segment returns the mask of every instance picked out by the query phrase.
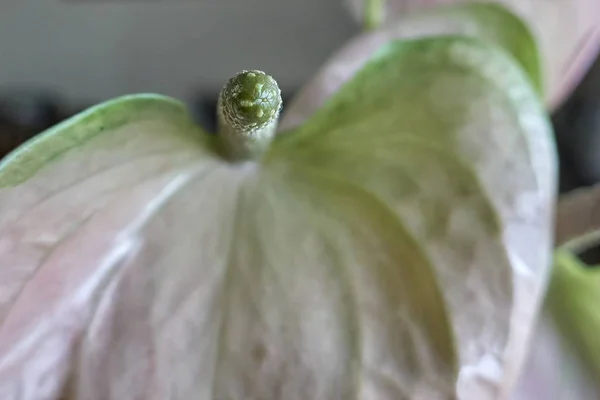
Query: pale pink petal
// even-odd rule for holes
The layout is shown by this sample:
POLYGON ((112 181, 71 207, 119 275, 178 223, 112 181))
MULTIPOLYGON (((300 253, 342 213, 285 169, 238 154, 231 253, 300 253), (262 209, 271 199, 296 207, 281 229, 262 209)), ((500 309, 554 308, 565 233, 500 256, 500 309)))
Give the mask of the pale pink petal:
MULTIPOLYGON (((598 53, 600 42, 600 1, 596 0, 487 0, 502 4, 523 18, 530 26, 540 45, 545 65, 547 105, 553 110, 561 104, 579 82, 598 53)), ((468 2, 471 0, 387 0, 386 21, 393 21, 413 11, 443 5, 468 2)), ((361 20, 363 0, 345 0, 355 17, 361 20)))
POLYGON ((600 398, 600 386, 587 370, 585 364, 581 362, 572 343, 568 342, 561 332, 553 319, 549 309, 545 309, 541 317, 531 345, 529 359, 512 400, 594 400, 600 398))

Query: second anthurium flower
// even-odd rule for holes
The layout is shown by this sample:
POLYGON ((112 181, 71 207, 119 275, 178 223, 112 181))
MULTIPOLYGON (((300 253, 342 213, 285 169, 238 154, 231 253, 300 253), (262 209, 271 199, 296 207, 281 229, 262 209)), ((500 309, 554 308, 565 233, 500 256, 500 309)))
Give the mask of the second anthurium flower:
MULTIPOLYGON (((552 109, 561 104, 581 79, 598 53, 600 42, 600 2, 596 0, 488 0, 487 3, 495 3, 506 7, 521 17, 531 28, 539 44, 544 65, 545 95, 547 105, 552 109)), ((389 29, 398 24, 403 17, 415 11, 460 3, 476 3, 471 0, 375 0, 382 9, 375 12, 389 29)), ((369 2, 364 0, 345 0, 356 19, 363 21, 369 14, 369 2)))

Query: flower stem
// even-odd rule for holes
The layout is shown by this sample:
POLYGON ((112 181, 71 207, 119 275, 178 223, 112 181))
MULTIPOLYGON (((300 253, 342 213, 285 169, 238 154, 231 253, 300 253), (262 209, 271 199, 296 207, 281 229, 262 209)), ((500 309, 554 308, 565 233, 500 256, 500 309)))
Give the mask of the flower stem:
POLYGON ((600 243, 600 230, 595 230, 586 233, 582 235, 570 240, 566 243, 561 246, 562 249, 566 249, 574 254, 579 255, 591 249, 596 246, 600 243))
POLYGON ((217 110, 218 118, 218 130, 224 155, 232 161, 241 161, 256 158, 266 150, 275 134, 282 104, 281 93, 276 81, 262 71, 253 70, 241 72, 227 82, 220 93, 217 110))
POLYGON ((369 31, 375 29, 380 26, 383 21, 386 0, 364 0, 364 30, 369 31))

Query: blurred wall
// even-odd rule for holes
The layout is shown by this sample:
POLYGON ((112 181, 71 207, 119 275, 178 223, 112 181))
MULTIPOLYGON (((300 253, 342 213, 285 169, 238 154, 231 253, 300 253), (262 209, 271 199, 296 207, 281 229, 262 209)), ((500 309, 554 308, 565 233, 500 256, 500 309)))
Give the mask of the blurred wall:
POLYGON ((0 0, 0 89, 27 88, 52 90, 72 101, 97 101, 125 93, 142 92, 157 92, 185 99, 195 90, 218 90, 227 78, 241 69, 262 69, 276 77, 283 88, 294 89, 307 79, 333 51, 358 30, 342 7, 340 0, 38 0, 0 0))

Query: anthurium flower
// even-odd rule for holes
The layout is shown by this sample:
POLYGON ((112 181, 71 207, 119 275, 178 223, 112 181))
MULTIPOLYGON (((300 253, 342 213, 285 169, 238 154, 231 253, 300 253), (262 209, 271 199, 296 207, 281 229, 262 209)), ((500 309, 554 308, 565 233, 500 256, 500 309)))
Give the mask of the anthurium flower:
MULTIPOLYGON (((525 61, 517 62, 503 40, 443 35, 393 41, 380 48, 311 115, 275 135, 281 100, 276 81, 261 71, 243 71, 226 83, 219 100, 219 133, 211 136, 195 125, 182 103, 156 95, 135 95, 109 101, 76 116, 20 147, 0 164, 0 387, 1 399, 192 399, 379 399, 492 399, 508 397, 522 368, 549 270, 556 164, 550 124, 534 84, 538 71, 525 61)), ((528 32, 499 24, 498 38, 520 36, 527 42, 528 32)), ((481 24, 476 13, 471 16, 474 25, 481 24)))
MULTIPOLYGON (((600 47, 600 3, 596 0, 488 0, 484 3, 498 4, 508 8, 525 20, 531 28, 540 46, 544 69, 546 103, 552 110, 561 104, 579 82, 597 55, 600 47)), ((478 3, 471 0, 344 0, 356 18, 362 21, 371 2, 381 7, 380 15, 383 22, 388 26, 380 32, 375 32, 371 35, 384 35, 392 38, 397 36, 404 17, 414 11, 461 3, 478 3)))

